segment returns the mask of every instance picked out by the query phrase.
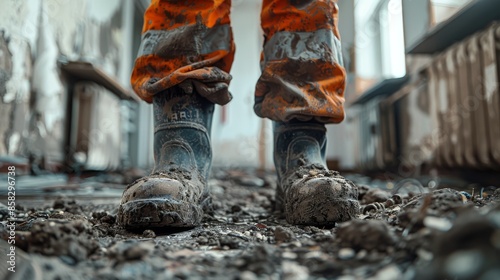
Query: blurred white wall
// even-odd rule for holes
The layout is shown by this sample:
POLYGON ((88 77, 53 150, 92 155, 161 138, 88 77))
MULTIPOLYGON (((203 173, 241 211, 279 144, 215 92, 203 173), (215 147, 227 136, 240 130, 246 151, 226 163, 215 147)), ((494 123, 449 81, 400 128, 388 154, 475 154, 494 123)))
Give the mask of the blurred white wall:
MULTIPOLYGON (((263 39, 260 22, 261 1, 257 0, 233 1, 231 13, 232 26, 236 49, 235 59, 231 71, 233 78, 230 85, 230 90, 234 97, 232 101, 223 108, 218 105, 215 113, 212 132, 212 140, 214 152, 214 165, 225 166, 230 165, 259 167, 259 139, 262 120, 255 115, 253 109, 255 84, 260 74, 260 54, 262 47, 263 39)), ((271 124, 270 120, 265 120, 266 129, 263 135, 268 139, 264 147, 267 151, 265 160, 267 167, 272 167, 272 135, 271 124)))

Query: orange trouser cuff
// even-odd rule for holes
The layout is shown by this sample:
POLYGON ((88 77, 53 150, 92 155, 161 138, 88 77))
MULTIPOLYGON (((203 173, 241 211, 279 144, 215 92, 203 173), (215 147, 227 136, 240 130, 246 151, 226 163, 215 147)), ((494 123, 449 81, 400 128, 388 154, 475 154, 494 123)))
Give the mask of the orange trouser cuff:
POLYGON ((231 98, 228 88, 231 77, 229 73, 233 59, 235 49, 229 24, 230 0, 201 1, 197 0, 175 1, 153 0, 146 12, 141 45, 131 78, 131 83, 138 96, 150 104, 154 95, 171 87, 178 85, 188 92, 195 90, 212 102, 223 105, 229 102, 231 98))
MULTIPOLYGON (((337 26, 338 18, 338 8, 332 0, 303 1, 289 0, 264 0, 261 17, 265 40, 261 61, 262 74, 256 85, 254 110, 258 116, 269 118, 276 121, 288 121, 295 118, 302 120, 314 119, 327 123, 338 123, 344 119, 344 105, 345 73, 340 52, 340 39, 337 26)), ((189 92, 194 90, 214 103, 223 105, 232 100, 228 88, 231 77, 229 73, 234 56, 235 49, 229 24, 230 0, 211 0, 165 1, 153 0, 145 15, 145 22, 141 47, 132 75, 131 82, 136 93, 145 101, 151 102, 154 95, 176 85, 189 92)))

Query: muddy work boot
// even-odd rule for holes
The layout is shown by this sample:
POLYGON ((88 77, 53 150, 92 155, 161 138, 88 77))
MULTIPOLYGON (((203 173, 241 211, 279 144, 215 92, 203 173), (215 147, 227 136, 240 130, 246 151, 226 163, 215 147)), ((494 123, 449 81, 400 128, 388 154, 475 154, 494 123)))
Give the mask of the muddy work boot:
POLYGON ((352 219, 359 211, 358 193, 357 188, 352 182, 340 176, 338 172, 328 170, 325 162, 326 140, 326 129, 324 124, 313 122, 302 122, 294 121, 287 123, 274 123, 274 160, 278 176, 278 188, 276 196, 276 202, 277 210, 284 212, 287 222, 291 224, 300 225, 326 226, 352 219))
POLYGON ((211 164, 212 153, 210 141, 210 133, 214 104, 195 93, 190 94, 184 93, 180 88, 169 88, 166 92, 155 95, 153 102, 155 123, 154 145, 155 167, 151 175, 142 178, 129 185, 123 193, 118 215, 118 223, 128 228, 173 227, 193 227, 199 224, 203 215, 203 207, 208 206, 209 198, 207 187, 207 179, 211 164))

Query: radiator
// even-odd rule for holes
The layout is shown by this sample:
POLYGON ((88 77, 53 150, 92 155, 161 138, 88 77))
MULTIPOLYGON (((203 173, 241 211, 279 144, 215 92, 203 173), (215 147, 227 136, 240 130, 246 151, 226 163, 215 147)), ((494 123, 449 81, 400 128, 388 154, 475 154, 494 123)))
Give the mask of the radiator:
POLYGON ((493 165, 500 166, 500 94, 499 90, 500 46, 500 24, 497 23, 493 25, 485 32, 480 36, 481 57, 482 59, 484 101, 486 109, 486 122, 488 126, 487 130, 489 143, 491 160, 493 165))
POLYGON ((484 102, 483 73, 482 59, 480 56, 479 37, 480 33, 472 37, 466 42, 467 52, 468 89, 469 89, 468 95, 471 111, 470 109, 472 132, 472 140, 471 147, 473 159, 477 161, 479 167, 486 167, 491 166, 490 151, 491 150, 488 138, 488 125, 486 115, 486 103, 484 102))
POLYGON ((485 31, 477 34, 455 45, 436 57, 430 70, 432 83, 431 81, 429 89, 437 105, 436 111, 439 134, 437 154, 437 165, 451 167, 462 167, 490 169, 500 167, 500 99, 499 94, 500 28, 499 24, 494 24, 485 31))

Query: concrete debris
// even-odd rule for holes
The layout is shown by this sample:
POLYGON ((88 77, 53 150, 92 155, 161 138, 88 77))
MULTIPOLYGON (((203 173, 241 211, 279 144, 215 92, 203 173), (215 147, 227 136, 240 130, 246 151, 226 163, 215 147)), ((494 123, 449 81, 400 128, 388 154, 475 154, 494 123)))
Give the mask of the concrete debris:
POLYGON ((337 236, 345 247, 350 247, 356 250, 364 249, 368 251, 375 250, 386 251, 391 247, 395 246, 398 240, 396 235, 386 222, 375 220, 354 220, 341 224, 337 232, 337 236))
POLYGON ((97 201, 82 198, 58 197, 35 203, 29 198, 19 197, 13 217, 8 214, 6 205, 0 204, 0 238, 8 240, 10 233, 9 225, 15 224, 17 250, 26 252, 26 258, 36 266, 36 271, 53 279, 307 279, 499 279, 500 247, 500 196, 498 191, 490 190, 482 194, 478 191, 463 203, 462 193, 449 189, 440 189, 415 195, 404 194, 390 195, 384 190, 377 191, 368 184, 359 188, 363 206, 375 203, 383 204, 384 208, 358 215, 357 219, 339 224, 334 227, 291 226, 280 216, 273 213, 275 184, 267 184, 262 187, 248 187, 238 183, 237 176, 251 176, 269 178, 268 174, 254 174, 250 171, 219 172, 209 183, 218 191, 212 192, 212 199, 217 205, 211 213, 205 214, 199 227, 182 230, 146 228, 130 231, 123 228, 115 221, 118 199, 97 201))

